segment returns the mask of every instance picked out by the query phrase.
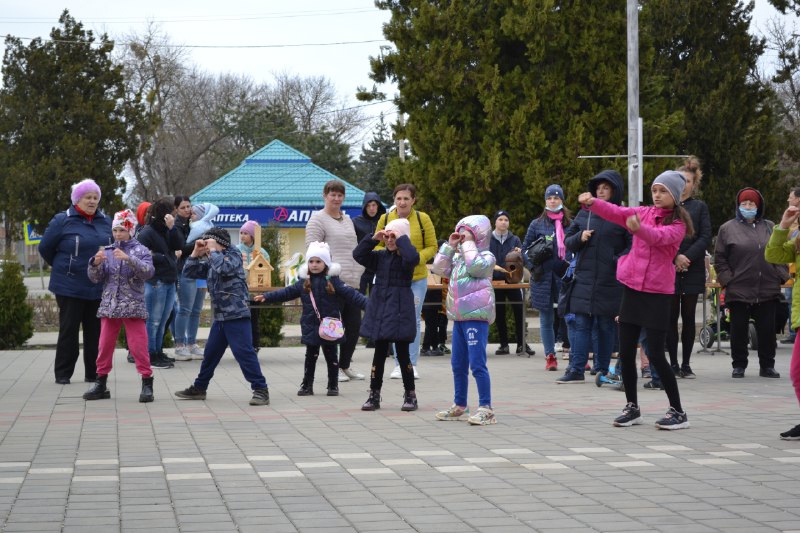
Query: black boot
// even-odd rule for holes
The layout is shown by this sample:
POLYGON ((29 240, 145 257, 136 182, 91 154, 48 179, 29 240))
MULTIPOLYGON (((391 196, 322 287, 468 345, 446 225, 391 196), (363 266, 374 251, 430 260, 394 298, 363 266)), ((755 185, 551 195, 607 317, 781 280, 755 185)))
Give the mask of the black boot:
POLYGON ((404 402, 401 408, 402 411, 413 411, 417 410, 418 406, 417 398, 415 391, 406 391, 404 397, 404 402))
POLYGON ((98 376, 97 379, 92 386, 83 396, 83 400, 89 400, 110 399, 110 392, 107 388, 107 375, 102 376, 98 376))
POLYGON ((374 411, 380 408, 380 389, 372 389, 366 402, 362 405, 361 410, 366 411, 374 411))
POLYGON ((327 396, 339 396, 338 379, 338 365, 337 367, 329 368, 328 383, 328 387, 327 396))
POLYGON ((154 378, 152 377, 142 377, 142 387, 141 392, 139 398, 140 403, 154 402, 153 385, 154 378))
POLYGON ((297 393, 298 396, 307 396, 314 395, 313 386, 313 382, 309 383, 306 379, 304 379, 297 393))

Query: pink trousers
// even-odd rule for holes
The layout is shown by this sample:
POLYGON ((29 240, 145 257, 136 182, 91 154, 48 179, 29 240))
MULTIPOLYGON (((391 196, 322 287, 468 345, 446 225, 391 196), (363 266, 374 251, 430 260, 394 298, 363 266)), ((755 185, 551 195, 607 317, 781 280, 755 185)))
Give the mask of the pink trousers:
POLYGON ((101 318, 101 329, 97 362, 97 375, 108 375, 112 368, 112 362, 120 327, 125 326, 126 337, 129 351, 134 358, 137 371, 143 377, 152 377, 148 347, 148 340, 145 320, 140 318, 101 318))
POLYGON ((790 365, 790 379, 794 388, 799 404, 800 402, 800 340, 796 340, 793 349, 790 365))

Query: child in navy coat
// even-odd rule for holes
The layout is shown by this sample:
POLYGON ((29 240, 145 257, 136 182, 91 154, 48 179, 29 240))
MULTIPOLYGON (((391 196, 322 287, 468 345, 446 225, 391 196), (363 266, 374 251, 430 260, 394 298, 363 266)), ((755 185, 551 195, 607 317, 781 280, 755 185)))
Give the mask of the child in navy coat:
POLYGON ((384 367, 390 344, 394 343, 398 359, 405 392, 402 411, 414 411, 418 407, 415 389, 413 369, 408 348, 416 336, 416 322, 414 296, 411 287, 414 270, 419 262, 419 253, 410 241, 410 225, 406 218, 398 218, 388 223, 385 228, 363 239, 353 251, 353 257, 360 264, 377 273, 360 331, 362 336, 370 338, 376 344, 371 371, 370 393, 361 410, 372 411, 380 408, 380 392, 383 380, 384 367), (386 249, 373 249, 382 242, 386 249))
POLYGON ((302 342, 306 347, 304 377, 297 395, 302 396, 314 395, 313 384, 320 346, 327 363, 328 375, 328 396, 338 396, 338 376, 337 345, 344 343, 346 335, 357 335, 357 332, 345 331, 345 336, 332 341, 322 339, 319 334, 320 318, 329 317, 340 317, 340 298, 364 308, 367 302, 367 298, 340 280, 338 276, 341 271, 340 264, 332 262, 329 245, 324 242, 311 242, 306 254, 307 261, 300 269, 299 280, 294 284, 279 290, 255 296, 253 301, 270 303, 290 301, 297 298, 301 299, 303 306, 301 321, 302 342))

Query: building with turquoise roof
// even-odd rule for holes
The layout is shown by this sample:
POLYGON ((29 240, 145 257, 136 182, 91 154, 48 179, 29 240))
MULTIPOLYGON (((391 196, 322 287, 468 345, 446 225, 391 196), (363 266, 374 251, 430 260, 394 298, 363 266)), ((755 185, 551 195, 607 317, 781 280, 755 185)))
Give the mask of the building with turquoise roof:
POLYGON ((325 183, 332 179, 340 179, 345 185, 346 193, 342 209, 352 218, 361 214, 364 192, 313 163, 308 156, 278 140, 274 140, 267 145, 245 158, 239 166, 191 196, 192 203, 209 202, 219 207, 220 213, 214 220, 215 225, 231 230, 234 242, 238 242, 238 230, 247 220, 256 220, 263 226, 273 223, 278 224, 288 246, 283 257, 288 257, 295 252, 305 252, 304 228, 311 214, 324 206, 322 191, 325 183))

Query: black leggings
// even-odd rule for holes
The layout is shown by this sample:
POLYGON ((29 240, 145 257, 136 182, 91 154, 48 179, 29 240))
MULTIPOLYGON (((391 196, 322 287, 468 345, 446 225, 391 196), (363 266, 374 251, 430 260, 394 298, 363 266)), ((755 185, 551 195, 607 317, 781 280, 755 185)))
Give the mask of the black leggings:
MULTIPOLYGON (((387 358, 389 347, 392 341, 386 340, 376 340, 370 379, 370 389, 379 391, 382 387, 385 364, 387 358)), ((404 388, 407 391, 414 391, 415 387, 413 369, 410 358, 409 351, 410 342, 399 342, 395 341, 394 344, 401 372, 404 388)))
MULTIPOLYGON (((622 377, 627 401, 638 406, 637 395, 637 376, 636 357, 638 341, 642 327, 638 325, 620 322, 619 326, 620 348, 620 358, 622 362, 622 377)), ((675 408, 679 412, 683 412, 676 378, 670 366, 666 360, 664 349, 666 331, 644 328, 646 334, 650 364, 654 366, 658 372, 669 401, 671 407, 675 408)))
POLYGON ((506 318, 506 313, 507 305, 509 305, 514 313, 515 335, 516 343, 518 347, 523 346, 523 316, 524 308, 522 304, 522 291, 519 289, 499 289, 495 291, 496 318, 495 323, 497 327, 499 338, 501 345, 509 345, 506 318), (511 304, 505 304, 507 300, 511 304))
POLYGON ((698 294, 677 294, 672 297, 670 315, 670 322, 666 337, 666 348, 669 354, 670 360, 672 366, 678 366, 678 360, 677 356, 678 346, 678 319, 680 315, 682 325, 682 329, 680 337, 682 348, 682 366, 689 366, 696 333, 695 315, 698 299, 698 294))

